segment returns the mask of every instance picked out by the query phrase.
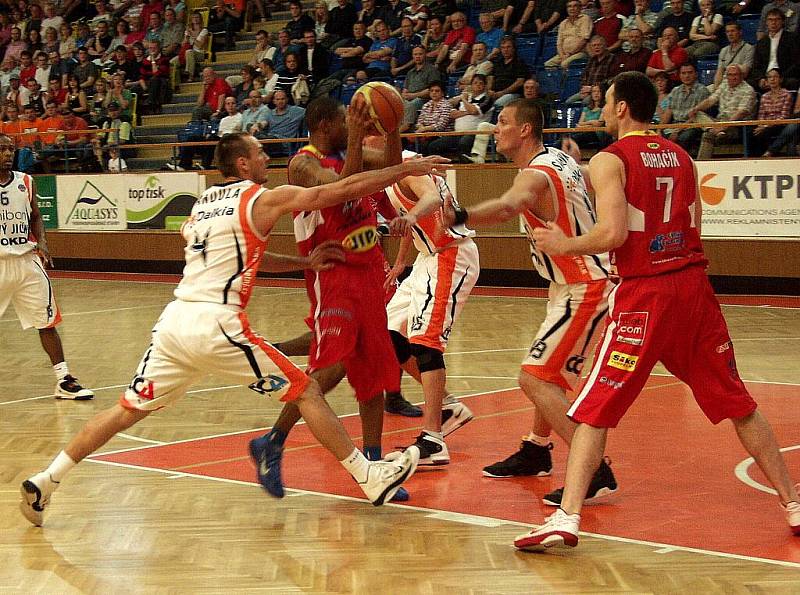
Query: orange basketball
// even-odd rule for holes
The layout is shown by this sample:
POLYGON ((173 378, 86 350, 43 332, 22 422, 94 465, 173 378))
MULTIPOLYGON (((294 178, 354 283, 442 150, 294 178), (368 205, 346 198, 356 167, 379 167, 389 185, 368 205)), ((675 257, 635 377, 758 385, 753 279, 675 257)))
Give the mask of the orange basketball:
POLYGON ((395 131, 402 123, 404 112, 404 102, 396 88, 389 84, 375 81, 367 83, 358 89, 354 96, 361 95, 366 102, 374 125, 381 134, 387 134, 395 131))

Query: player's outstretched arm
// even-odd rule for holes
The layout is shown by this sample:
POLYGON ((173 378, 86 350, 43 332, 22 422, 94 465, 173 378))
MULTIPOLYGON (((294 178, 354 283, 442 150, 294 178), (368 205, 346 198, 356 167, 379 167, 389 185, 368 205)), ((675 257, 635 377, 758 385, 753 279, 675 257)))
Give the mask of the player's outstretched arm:
POLYGON ((407 177, 400 186, 406 186, 418 199, 417 203, 408 213, 392 220, 390 224, 392 233, 404 236, 409 233, 419 219, 428 215, 442 206, 442 199, 435 182, 430 176, 421 176, 417 177, 407 177))
POLYGON ((456 223, 468 223, 472 227, 478 227, 498 224, 509 220, 528 208, 534 208, 539 196, 548 189, 547 182, 544 176, 531 171, 521 171, 515 178, 511 188, 504 193, 500 198, 482 202, 478 205, 467 210, 463 208, 455 209, 451 199, 447 197, 443 206, 442 226, 449 227, 456 223))
POLYGON ((265 191, 258 199, 253 208, 253 218, 261 228, 269 229, 281 215, 294 211, 315 211, 374 193, 406 177, 430 174, 446 166, 450 161, 437 155, 423 158, 410 160, 398 165, 380 170, 358 173, 330 184, 309 188, 303 188, 296 186, 280 186, 272 190, 265 191))
POLYGON ((340 242, 328 240, 315 247, 307 257, 265 252, 262 265, 267 271, 279 273, 311 269, 316 271, 327 270, 333 267, 335 263, 346 261, 344 249, 340 242))
POLYGON ((595 155, 590 162, 589 170, 596 189, 596 201, 597 223, 589 232, 582 236, 568 237, 554 222, 548 222, 547 228, 538 228, 533 230, 532 234, 538 248, 546 253, 554 255, 571 255, 598 254, 612 250, 623 244, 627 237, 627 201, 625 196, 622 161, 614 155, 602 152, 595 155))

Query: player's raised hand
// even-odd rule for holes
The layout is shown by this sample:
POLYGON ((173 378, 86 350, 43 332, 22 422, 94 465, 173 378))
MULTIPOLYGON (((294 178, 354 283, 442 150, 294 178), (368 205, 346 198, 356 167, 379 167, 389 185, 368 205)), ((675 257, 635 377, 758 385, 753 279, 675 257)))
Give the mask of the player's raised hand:
POLYGON ((568 238, 557 224, 548 220, 546 228, 536 227, 532 232, 532 236, 538 249, 545 253, 553 255, 562 255, 567 253, 568 245, 568 238))
POLYGON ((416 224, 417 220, 416 216, 411 213, 406 214, 395 218, 390 222, 390 230, 393 236, 394 235, 404 236, 410 234, 413 227, 416 224))
POLYGON ((409 175, 418 176, 444 171, 450 167, 450 159, 436 155, 425 157, 418 157, 404 161, 403 166, 409 175))
POLYGON ((346 258, 344 248, 341 243, 334 240, 328 240, 315 247, 309 255, 309 263, 308 268, 318 271, 330 270, 336 263, 345 262, 346 258))

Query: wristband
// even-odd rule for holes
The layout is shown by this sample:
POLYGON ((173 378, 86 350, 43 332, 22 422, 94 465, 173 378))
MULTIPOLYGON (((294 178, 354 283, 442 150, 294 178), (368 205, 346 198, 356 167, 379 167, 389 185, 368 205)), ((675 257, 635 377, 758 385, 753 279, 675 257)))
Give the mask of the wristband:
POLYGON ((467 210, 462 207, 457 207, 459 208, 454 209, 455 213, 454 221, 454 225, 460 225, 465 224, 468 218, 468 214, 467 210))

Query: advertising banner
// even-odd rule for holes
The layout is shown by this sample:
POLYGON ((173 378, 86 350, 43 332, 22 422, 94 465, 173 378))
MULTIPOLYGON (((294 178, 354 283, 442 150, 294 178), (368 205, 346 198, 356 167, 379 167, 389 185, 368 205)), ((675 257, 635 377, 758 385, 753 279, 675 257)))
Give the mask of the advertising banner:
POLYGON ((177 173, 160 173, 145 175, 127 174, 120 176, 125 185, 127 225, 129 229, 178 229, 189 214, 197 198, 205 189, 205 177, 193 172, 177 173))
POLYGON ((65 175, 56 177, 57 199, 59 229, 91 231, 126 230, 125 207, 125 185, 121 176, 111 175, 65 175))
POLYGON ((749 238, 800 238, 800 159, 763 159, 759 160, 697 161, 700 190, 703 207, 702 237, 749 238))
POLYGON ((56 177, 52 175, 42 175, 35 178, 38 205, 41 213, 45 229, 54 229, 58 227, 58 220, 56 192, 56 177))

